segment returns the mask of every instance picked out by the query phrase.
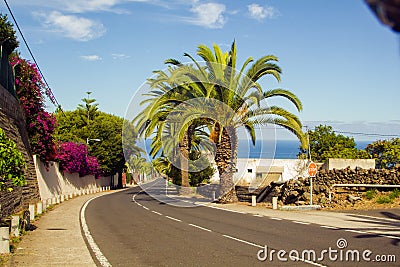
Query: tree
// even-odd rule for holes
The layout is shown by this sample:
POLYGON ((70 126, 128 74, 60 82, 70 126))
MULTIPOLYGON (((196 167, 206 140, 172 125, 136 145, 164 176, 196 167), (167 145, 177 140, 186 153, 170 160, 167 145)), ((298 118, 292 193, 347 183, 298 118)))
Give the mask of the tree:
POLYGON ((389 140, 378 140, 370 144, 366 147, 366 151, 372 158, 376 160, 376 167, 382 169, 390 169, 394 167, 400 163, 400 138, 394 138, 389 140))
POLYGON ((180 114, 173 111, 179 105, 185 106, 185 101, 197 97, 191 94, 191 89, 180 85, 180 79, 170 79, 170 76, 175 77, 173 73, 177 70, 169 67, 170 75, 162 71, 156 71, 157 75, 156 78, 147 80, 153 89, 150 93, 151 98, 146 101, 147 107, 132 121, 135 123, 140 135, 150 138, 155 130, 156 134, 152 139, 150 155, 154 157, 161 151, 165 161, 160 161, 162 164, 168 162, 167 166, 171 165, 169 169, 169 177, 174 172, 174 180, 177 184, 182 186, 180 193, 184 194, 189 193, 188 187, 190 186, 189 177, 189 155, 194 145, 196 147, 196 126, 194 121, 187 123, 184 128, 178 127, 181 121, 180 114), (163 136, 168 136, 169 138, 163 140, 163 136), (180 174, 175 176, 179 168, 180 174))
MULTIPOLYGON (((90 99, 89 108, 93 113, 90 118, 90 124, 87 123, 87 116, 82 116, 82 107, 73 111, 57 112, 56 115, 58 123, 56 131, 56 139, 62 142, 66 142, 70 141, 83 143, 88 146, 88 150, 90 155, 94 156, 98 159, 102 173, 105 175, 115 175, 116 173, 121 174, 125 167, 125 161, 122 144, 122 130, 124 121, 123 118, 97 110, 97 104, 95 99, 90 99)), ((133 151, 137 151, 140 149, 133 146, 133 151)), ((83 99, 84 104, 88 102, 83 99)), ((135 154, 140 152, 131 152, 135 154)))
POLYGON ((139 156, 132 156, 127 160, 128 170, 133 174, 133 178, 136 183, 138 183, 140 180, 140 171, 142 168, 142 167, 146 162, 147 161, 143 158, 139 156))
POLYGON ((12 23, 9 22, 7 16, 0 13, 0 59, 1 57, 0 66, 0 84, 15 96, 13 73, 12 69, 9 62, 9 56, 19 45, 16 37, 16 33, 13 27, 12 23))
POLYGON ((90 99, 90 94, 93 93, 89 91, 88 93, 87 91, 88 97, 86 98, 80 99, 85 103, 83 104, 79 104, 77 109, 80 113, 82 121, 85 121, 88 126, 90 125, 90 121, 94 119, 96 117, 98 110, 99 103, 96 103, 96 99, 90 99))
MULTIPOLYGON (((271 76, 280 81, 281 68, 275 63, 279 60, 272 55, 262 57, 253 63, 252 57, 247 59, 238 72, 236 68, 236 45, 234 41, 229 52, 223 53, 218 45, 213 45, 213 50, 204 45, 199 45, 197 54, 206 62, 206 68, 202 68, 198 62, 191 56, 186 54, 197 67, 197 71, 183 70, 192 81, 193 89, 204 94, 205 99, 211 98, 219 102, 209 101, 210 106, 205 105, 198 105, 191 111, 198 115, 204 107, 215 110, 219 120, 214 120, 211 130, 210 137, 216 146, 216 152, 215 161, 218 168, 220 179, 220 201, 225 202, 233 202, 238 200, 234 188, 233 175, 236 170, 237 151, 238 147, 236 129, 243 126, 249 132, 254 145, 256 139, 255 132, 255 125, 275 124, 287 129, 295 134, 304 146, 306 142, 301 127, 301 123, 298 117, 281 107, 275 106, 270 107, 260 104, 262 100, 279 96, 289 100, 300 112, 302 108, 300 100, 288 90, 278 89, 263 91, 258 81, 265 76, 271 76)), ((181 62, 176 60, 169 61, 181 67, 181 62)))
MULTIPOLYGON (((336 134, 331 126, 319 125, 314 128, 314 131, 308 131, 310 148, 311 159, 318 162, 323 162, 330 158, 344 158, 349 159, 370 158, 366 151, 362 150, 358 150, 355 143, 354 138, 344 136, 340 134, 336 134)), ((307 150, 303 148, 300 148, 301 152, 299 155, 300 158, 307 158, 307 150)))
MULTIPOLYGON (((150 82, 152 88, 158 88, 158 91, 152 91, 153 99, 144 102, 148 104, 138 125, 146 128, 148 137, 154 128, 158 127, 157 133, 163 133, 166 117, 170 116, 171 112, 182 121, 178 136, 180 142, 179 146, 187 151, 191 143, 184 140, 194 122, 199 121, 209 128, 210 138, 216 145, 216 155, 215 160, 217 164, 220 178, 220 194, 222 202, 230 202, 238 200, 234 191, 233 174, 236 169, 237 147, 238 149, 236 129, 243 126, 248 130, 255 144, 255 125, 275 124, 294 132, 304 146, 305 140, 300 121, 295 115, 280 107, 275 106, 271 107, 260 105, 261 101, 272 97, 281 96, 293 103, 298 110, 302 109, 300 100, 290 91, 282 89, 276 89, 264 92, 258 82, 263 76, 271 75, 279 81, 281 69, 273 62, 278 60, 273 56, 266 56, 259 59, 249 67, 247 66, 253 61, 252 57, 246 60, 240 71, 236 71, 236 45, 234 41, 229 52, 223 53, 218 46, 214 44, 214 51, 203 45, 198 46, 198 54, 207 64, 203 68, 192 56, 184 54, 195 63, 191 65, 184 65, 177 60, 171 58, 165 62, 175 67, 168 67, 169 74, 158 70, 158 77, 150 82), (195 98, 199 101, 189 101, 195 98)), ((164 144, 160 142, 155 148, 160 149, 164 144)))

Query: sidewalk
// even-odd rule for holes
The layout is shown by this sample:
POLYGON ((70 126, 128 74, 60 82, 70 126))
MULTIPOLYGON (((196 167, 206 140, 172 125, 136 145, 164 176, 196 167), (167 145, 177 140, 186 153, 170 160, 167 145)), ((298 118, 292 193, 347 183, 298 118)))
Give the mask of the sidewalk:
POLYGON ((98 194, 85 195, 74 198, 57 205, 54 209, 46 213, 38 220, 34 223, 38 228, 23 236, 22 240, 18 245, 14 254, 12 254, 8 262, 5 266, 96 266, 82 237, 79 217, 81 208, 86 201, 96 196, 108 193, 96 193, 98 194))

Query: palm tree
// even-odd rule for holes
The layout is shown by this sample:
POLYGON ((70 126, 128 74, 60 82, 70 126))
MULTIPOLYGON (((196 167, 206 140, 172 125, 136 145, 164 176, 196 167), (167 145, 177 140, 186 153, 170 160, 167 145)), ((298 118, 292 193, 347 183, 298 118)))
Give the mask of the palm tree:
POLYGON ((178 114, 169 117, 168 123, 166 123, 167 118, 172 112, 177 105, 184 103, 188 98, 187 92, 185 88, 177 84, 174 80, 170 79, 174 70, 169 68, 170 75, 160 71, 156 71, 156 78, 147 80, 153 89, 149 94, 150 97, 141 104, 147 104, 146 108, 133 120, 139 130, 139 134, 149 138, 156 131, 156 135, 152 140, 150 155, 154 157, 162 150, 163 154, 167 154, 168 158, 173 160, 174 165, 179 165, 181 171, 181 183, 182 187, 180 192, 184 194, 188 192, 189 186, 188 161, 190 152, 192 145, 192 138, 194 129, 189 123, 185 129, 177 129, 176 125, 179 121, 178 114), (167 140, 163 140, 162 136, 171 136, 167 140), (170 119, 175 118, 176 122, 170 119), (177 161, 173 159, 178 159, 177 161))
POLYGON ((143 165, 146 161, 145 159, 139 156, 132 156, 128 159, 127 163, 129 171, 132 173, 134 181, 137 183, 140 182, 140 171, 143 165), (134 178, 136 177, 137 179, 134 178))
MULTIPOLYGON (((236 170, 237 151, 238 147, 237 138, 237 128, 244 126, 249 133, 255 145, 255 125, 274 124, 286 128, 297 136, 304 147, 307 142, 302 131, 302 125, 298 117, 283 108, 276 106, 267 107, 260 104, 262 100, 278 96, 286 98, 295 106, 298 111, 302 110, 301 101, 290 91, 282 89, 275 89, 264 92, 258 82, 264 76, 273 76, 279 83, 281 71, 280 67, 275 63, 279 60, 272 55, 262 57, 253 63, 253 59, 249 57, 238 72, 236 68, 236 45, 234 41, 229 52, 223 53, 218 45, 214 45, 214 51, 204 45, 199 45, 197 54, 205 61, 206 68, 201 67, 199 63, 192 56, 184 54, 189 57, 197 68, 195 71, 186 67, 181 69, 191 79, 197 92, 203 92, 206 98, 212 98, 219 101, 221 105, 215 106, 215 102, 211 101, 213 108, 217 110, 217 114, 225 114, 223 121, 215 120, 210 135, 216 146, 215 160, 217 165, 220 177, 220 202, 233 202, 237 200, 234 188, 233 175, 236 170)), ((199 105, 191 110, 197 114, 201 114, 200 109, 204 109, 205 105, 199 105)), ((174 60, 169 60, 179 66, 181 62, 174 60)))
MULTIPOLYGON (((234 191, 233 174, 236 170, 237 148, 238 149, 236 128, 244 126, 249 132, 254 145, 255 143, 255 125, 275 124, 283 127, 294 133, 304 146, 306 142, 301 127, 301 122, 295 115, 280 107, 275 106, 269 107, 262 104, 262 100, 278 96, 284 97, 294 104, 299 112, 302 108, 300 100, 290 91, 282 89, 275 89, 264 92, 258 82, 264 76, 271 75, 279 82, 281 70, 275 63, 278 59, 274 56, 264 56, 248 67, 253 61, 252 57, 247 59, 240 70, 236 71, 236 45, 234 41, 229 52, 223 53, 218 46, 214 44, 214 51, 203 45, 198 46, 198 54, 206 63, 205 68, 190 55, 184 54, 192 60, 193 65, 183 65, 179 61, 172 59, 165 61, 173 66, 168 69, 170 73, 158 72, 157 78, 150 81, 152 88, 158 88, 150 94, 154 97, 145 101, 148 105, 146 109, 141 115, 138 125, 147 129, 147 136, 157 128, 157 137, 163 132, 166 117, 174 112, 180 116, 182 129, 179 134, 182 147, 189 149, 191 143, 187 141, 193 132, 187 131, 196 120, 209 127, 210 138, 216 146, 215 158, 220 176, 220 194, 222 202, 232 202, 238 200, 234 191), (192 104, 190 99, 200 99, 192 104)), ((158 151, 164 144, 155 138, 152 151, 158 151)))

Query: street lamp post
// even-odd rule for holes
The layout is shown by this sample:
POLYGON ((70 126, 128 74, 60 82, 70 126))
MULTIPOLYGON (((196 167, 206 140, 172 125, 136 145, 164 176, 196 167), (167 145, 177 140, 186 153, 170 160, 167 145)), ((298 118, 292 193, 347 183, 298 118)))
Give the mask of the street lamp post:
POLYGON ((94 139, 88 138, 87 137, 87 141, 86 139, 88 145, 90 141, 94 141, 99 142, 103 140, 95 138, 94 139))

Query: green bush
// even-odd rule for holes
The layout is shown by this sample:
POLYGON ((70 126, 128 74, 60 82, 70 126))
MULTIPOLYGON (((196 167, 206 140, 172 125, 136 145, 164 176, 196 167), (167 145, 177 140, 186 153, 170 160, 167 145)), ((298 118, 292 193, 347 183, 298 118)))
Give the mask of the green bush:
POLYGON ((370 189, 365 193, 365 197, 369 200, 373 199, 375 196, 376 195, 376 191, 374 189, 370 189))
POLYGON ((396 189, 391 192, 390 191, 389 197, 392 201, 393 200, 399 197, 400 197, 400 192, 396 187, 396 189))
POLYGON ((391 203, 394 201, 388 196, 381 196, 377 198, 376 202, 379 204, 386 204, 391 203))
POLYGON ((26 168, 26 164, 23 158, 23 154, 18 150, 16 144, 5 135, 4 131, 0 127, 0 191, 6 189, 12 192, 12 188, 4 188, 6 181, 11 181, 12 185, 17 186, 21 186, 25 185, 24 169, 26 168))

